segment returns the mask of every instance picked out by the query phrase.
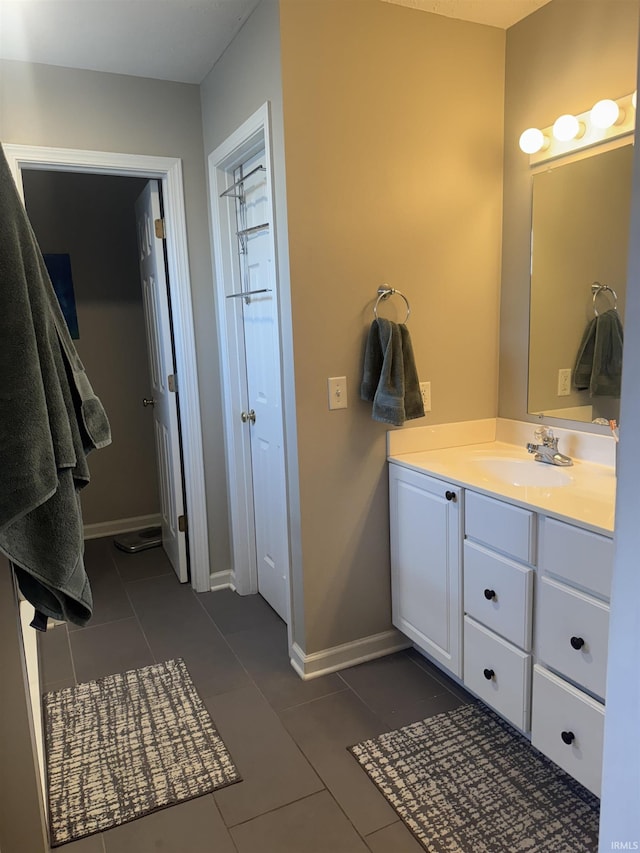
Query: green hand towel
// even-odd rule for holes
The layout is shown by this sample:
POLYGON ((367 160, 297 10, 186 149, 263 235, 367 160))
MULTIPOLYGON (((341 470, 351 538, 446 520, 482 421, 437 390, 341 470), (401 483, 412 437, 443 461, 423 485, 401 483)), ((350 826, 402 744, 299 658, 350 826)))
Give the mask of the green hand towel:
POLYGON ((371 325, 366 343, 361 388, 361 399, 373 402, 372 411, 372 418, 377 421, 401 427, 406 420, 424 416, 424 411, 409 333, 405 324, 399 325, 383 318, 376 318, 371 325))
POLYGON ((419 418, 425 416, 424 407, 419 381, 418 375, 415 363, 412 344, 408 328, 405 324, 401 324, 400 328, 402 344, 404 375, 404 384, 405 388, 404 399, 405 419, 408 420, 419 418))

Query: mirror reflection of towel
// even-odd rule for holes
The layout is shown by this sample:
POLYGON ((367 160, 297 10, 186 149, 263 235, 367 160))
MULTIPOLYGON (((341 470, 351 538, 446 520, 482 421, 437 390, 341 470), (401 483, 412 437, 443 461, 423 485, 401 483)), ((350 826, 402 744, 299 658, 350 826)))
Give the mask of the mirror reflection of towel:
POLYGON ((383 318, 376 318, 371 325, 366 344, 361 391, 361 399, 373 402, 372 419, 399 427, 407 420, 425 416, 409 331, 405 324, 397 324, 383 318))
POLYGON ((611 309, 593 318, 585 331, 578 350, 573 379, 574 387, 579 390, 589 389, 590 396, 620 396, 623 346, 623 328, 616 309, 611 309))

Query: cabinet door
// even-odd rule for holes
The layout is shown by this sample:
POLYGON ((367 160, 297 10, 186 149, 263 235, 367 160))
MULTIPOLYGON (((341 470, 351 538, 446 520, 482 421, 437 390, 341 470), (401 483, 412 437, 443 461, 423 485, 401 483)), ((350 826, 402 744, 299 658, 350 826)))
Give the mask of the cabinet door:
POLYGON ((462 492, 460 488, 391 463, 390 468, 390 515, 393 624, 436 661, 459 677, 462 673, 461 529, 460 523, 462 492))

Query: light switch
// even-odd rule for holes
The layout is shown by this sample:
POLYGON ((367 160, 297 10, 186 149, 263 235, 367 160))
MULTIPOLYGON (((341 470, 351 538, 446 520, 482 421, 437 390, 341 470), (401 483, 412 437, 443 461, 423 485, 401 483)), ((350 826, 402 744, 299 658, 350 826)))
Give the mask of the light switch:
POLYGON ((347 408, 347 384, 346 377, 328 377, 328 391, 329 409, 340 409, 347 408))

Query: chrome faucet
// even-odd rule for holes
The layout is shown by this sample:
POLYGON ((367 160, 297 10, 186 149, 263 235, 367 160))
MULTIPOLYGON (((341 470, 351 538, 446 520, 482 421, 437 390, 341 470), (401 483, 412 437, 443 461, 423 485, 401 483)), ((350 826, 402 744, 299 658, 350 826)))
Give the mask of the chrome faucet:
POLYGON ((558 451, 558 438, 554 436, 553 431, 550 427, 541 426, 536 429, 534 436, 537 443, 527 443, 527 452, 535 454, 535 461, 541 462, 558 466, 568 467, 573 465, 572 459, 558 451))

